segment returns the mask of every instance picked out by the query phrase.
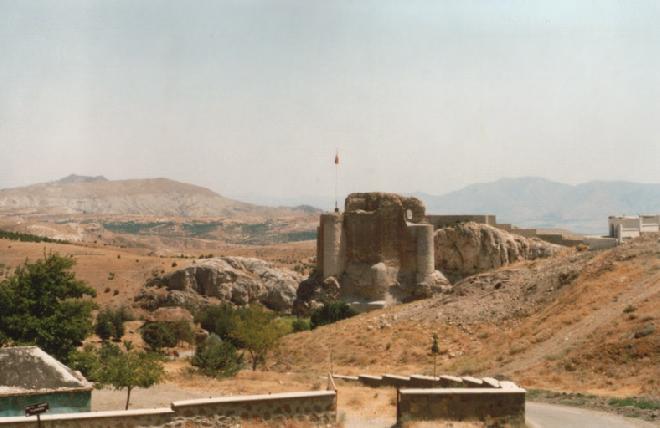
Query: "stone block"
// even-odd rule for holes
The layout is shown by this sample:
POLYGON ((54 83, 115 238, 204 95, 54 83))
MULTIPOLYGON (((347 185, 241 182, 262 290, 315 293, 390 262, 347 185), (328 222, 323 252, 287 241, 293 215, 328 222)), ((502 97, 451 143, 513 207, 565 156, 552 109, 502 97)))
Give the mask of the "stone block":
POLYGON ((358 376, 359 381, 363 384, 367 386, 374 387, 378 387, 383 385, 383 380, 381 376, 366 375, 362 374, 358 376))
POLYGON ((471 388, 482 388, 484 385, 484 381, 481 379, 473 377, 467 376, 463 376, 462 379, 466 387, 471 388))
POLYGON ((409 385, 412 388, 433 388, 439 386, 439 378, 430 376, 420 375, 411 375, 409 385))
POLYGON ((489 386, 493 388, 499 388, 501 387, 500 383, 497 379, 490 377, 483 377, 482 379, 484 383, 484 386, 489 386))
POLYGON ((410 377, 402 376, 391 374, 385 374, 382 376, 383 384, 388 386, 399 387, 408 387, 410 384, 410 377))
POLYGON ((463 387, 464 385, 463 379, 460 377, 451 376, 447 375, 441 375, 439 378, 439 385, 442 387, 463 387))

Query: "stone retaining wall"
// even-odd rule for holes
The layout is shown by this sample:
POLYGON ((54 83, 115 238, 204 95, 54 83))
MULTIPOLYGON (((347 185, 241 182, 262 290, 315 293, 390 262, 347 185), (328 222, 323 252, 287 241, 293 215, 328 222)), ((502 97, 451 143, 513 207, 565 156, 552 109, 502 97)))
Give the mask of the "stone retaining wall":
POLYGON ((313 424, 324 425, 334 423, 336 419, 336 391, 315 391, 303 393, 285 393, 266 395, 238 397, 224 397, 174 402, 172 408, 176 415, 176 420, 196 420, 220 423, 225 422, 236 422, 243 420, 270 422, 280 425, 287 420, 294 420, 313 424))
POLYGON ((401 389, 398 394, 397 401, 397 420, 398 426, 404 427, 408 424, 420 421, 437 421, 450 422, 471 421, 483 423, 487 426, 505 426, 515 428, 525 426, 525 390, 512 385, 508 385, 501 388, 445 388, 423 389, 401 389))
MULTIPOLYGON (((321 426, 334 425, 336 421, 336 391, 327 391, 297 392, 249 396, 235 396, 173 402, 170 408, 142 409, 123 411, 70 413, 53 415, 43 414, 42 419, 42 428, 109 428, 120 427, 125 428, 160 427, 165 428, 184 427, 188 428, 205 427, 235 427, 242 421, 251 421, 280 426, 286 421, 291 420, 302 422, 310 426, 321 426)), ((0 419, 0 428, 30 428, 36 426, 36 417, 8 417, 0 419)))
MULTIPOLYGON (((156 409, 144 409, 121 411, 91 412, 65 413, 49 415, 44 413, 41 418, 43 428, 106 428, 123 427, 127 428, 148 427, 164 427, 173 420, 174 412, 169 408, 158 408, 156 409)), ((37 418, 36 417, 14 417, 0 418, 0 427, 5 428, 31 428, 37 426, 37 418)))

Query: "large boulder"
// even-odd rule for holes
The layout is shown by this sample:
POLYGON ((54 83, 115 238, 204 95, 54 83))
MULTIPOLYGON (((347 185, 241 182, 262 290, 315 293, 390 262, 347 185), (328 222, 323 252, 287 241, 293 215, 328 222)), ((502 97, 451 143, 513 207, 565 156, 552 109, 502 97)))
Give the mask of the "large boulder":
POLYGON ((165 306, 196 306, 212 303, 231 303, 237 305, 245 305, 253 303, 260 303, 269 308, 274 310, 287 312, 291 310, 298 286, 303 278, 300 274, 289 270, 276 268, 269 263, 259 259, 239 257, 221 257, 205 260, 199 263, 150 280, 135 299, 145 309, 153 310, 165 306))
POLYGON ((452 281, 519 261, 548 257, 562 251, 566 251, 565 247, 548 243, 539 239, 522 237, 488 225, 469 222, 454 225, 436 230, 434 234, 435 260, 435 267, 441 271, 452 281))

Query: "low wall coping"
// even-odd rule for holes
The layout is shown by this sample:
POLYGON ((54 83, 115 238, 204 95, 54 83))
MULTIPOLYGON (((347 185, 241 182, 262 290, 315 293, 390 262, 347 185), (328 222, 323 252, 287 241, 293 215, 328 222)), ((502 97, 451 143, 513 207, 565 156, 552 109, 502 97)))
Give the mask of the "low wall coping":
POLYGON ((382 377, 380 376, 372 375, 360 374, 358 377, 358 379, 363 379, 378 380, 382 380, 382 377))
POLYGON ((310 391, 306 392, 293 392, 240 396, 228 396, 203 399, 197 399, 181 401, 176 401, 171 404, 172 408, 191 406, 195 406, 207 404, 222 403, 245 402, 253 401, 272 400, 294 398, 330 397, 334 397, 337 393, 334 391, 310 391))
POLYGON ((413 379, 420 379, 434 381, 439 381, 439 378, 437 377, 422 375, 411 375, 410 378, 413 379))
POLYGON ((332 377, 335 379, 352 381, 356 381, 358 380, 358 376, 341 375, 333 374, 332 373, 332 377))
POLYGON ((501 384, 500 383, 497 379, 490 377, 485 377, 481 379, 483 380, 483 382, 495 388, 501 388, 501 384))
POLYGON ((463 383, 463 379, 460 377, 453 376, 447 375, 443 375, 439 378, 442 379, 447 380, 458 383, 463 383))
POLYGON ((500 387, 504 389, 523 389, 513 382, 507 381, 500 381, 500 387))
MULTIPOLYGON (((175 413, 171 408, 166 407, 162 408, 134 409, 129 410, 111 411, 85 412, 60 413, 56 414, 45 414, 41 415, 41 421, 56 421, 61 420, 84 419, 123 417, 146 416, 162 414, 165 415, 170 415, 175 413)), ((7 423, 13 423, 37 421, 37 416, 32 416, 28 417, 22 416, 14 417, 0 417, 0 425, 7 423)))
POLYGON ((442 395, 465 394, 467 395, 472 394, 498 394, 521 393, 525 393, 527 390, 517 387, 515 388, 438 388, 412 388, 400 389, 400 394, 419 395, 442 395))
POLYGON ((409 381, 411 377, 398 375, 392 374, 385 374, 381 377, 384 379, 394 379, 398 380, 409 381))
POLYGON ((481 385, 485 382, 483 380, 478 378, 467 376, 461 378, 465 381, 464 382, 476 385, 481 385))

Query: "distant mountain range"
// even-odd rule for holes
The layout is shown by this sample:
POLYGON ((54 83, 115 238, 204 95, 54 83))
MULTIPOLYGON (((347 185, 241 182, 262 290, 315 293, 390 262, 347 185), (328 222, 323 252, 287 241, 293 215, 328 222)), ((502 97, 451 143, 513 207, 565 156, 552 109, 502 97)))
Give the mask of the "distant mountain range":
POLYGON ((649 213, 660 213, 660 183, 637 183, 614 181, 610 182, 596 181, 575 185, 564 184, 537 177, 525 177, 521 178, 506 178, 488 183, 473 184, 459 190, 439 196, 423 193, 413 195, 425 201, 427 212, 436 214, 483 213, 495 214, 499 223, 511 223, 518 226, 544 228, 566 228, 576 232, 591 234, 603 234, 607 232, 607 216, 624 214, 631 215, 649 213))
POLYGON ((94 177, 71 175, 59 180, 17 188, 5 189, 0 190, 0 212, 8 213, 37 214, 100 214, 199 217, 244 217, 255 216, 264 217, 294 214, 308 215, 316 212, 313 208, 306 206, 295 208, 272 208, 242 202, 224 197, 206 188, 163 178, 118 180, 109 180, 102 176, 94 177))

